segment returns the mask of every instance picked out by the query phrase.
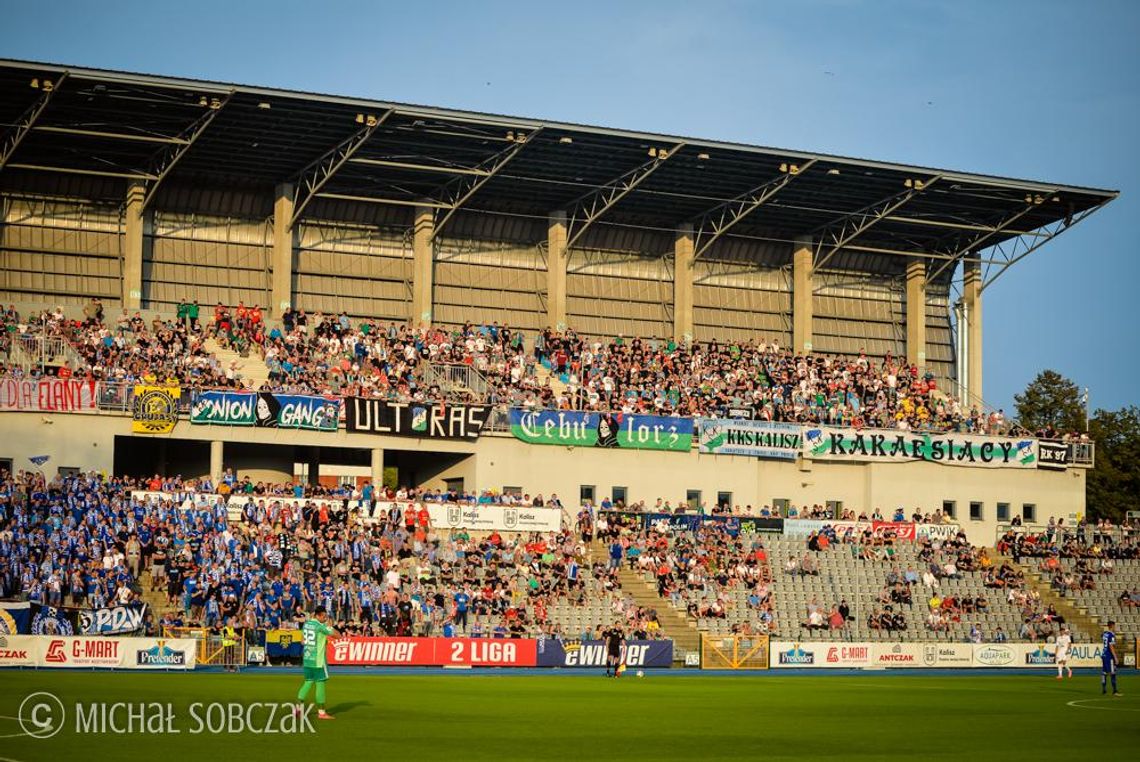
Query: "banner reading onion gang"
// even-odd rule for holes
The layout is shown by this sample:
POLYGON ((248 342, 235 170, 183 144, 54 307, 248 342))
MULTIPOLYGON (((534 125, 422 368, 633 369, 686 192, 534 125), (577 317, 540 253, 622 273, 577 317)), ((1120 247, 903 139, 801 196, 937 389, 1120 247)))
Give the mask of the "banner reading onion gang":
POLYGON ((347 431, 432 439, 475 441, 492 411, 490 406, 454 404, 401 403, 378 399, 350 397, 345 399, 345 421, 347 431))
POLYGON ((333 431, 337 429, 341 403, 338 399, 307 395, 284 395, 265 392, 204 391, 196 395, 191 410, 191 423, 198 424, 292 428, 322 431, 333 431))
MULTIPOLYGON (((579 640, 560 641, 553 639, 544 639, 537 642, 537 667, 605 667, 607 654, 605 642, 600 640, 579 640)), ((621 660, 630 668, 670 668, 673 660, 673 640, 630 640, 622 647, 621 660)))
POLYGON ((575 411, 528 411, 513 408, 510 412, 511 431, 516 438, 529 443, 573 446, 684 451, 691 449, 694 427, 694 419, 647 415, 615 413, 591 413, 575 411))
POLYGON ((819 460, 836 460, 882 462, 922 461, 949 465, 997 468, 1037 468, 1038 449, 1036 440, 976 436, 953 433, 926 433, 883 430, 862 430, 819 427, 804 429, 803 454, 807 457, 819 460))
POLYGON ((801 450, 801 425, 753 420, 700 418, 696 420, 699 427, 699 452, 709 454, 725 454, 777 459, 794 460, 801 450))
POLYGON ((0 411, 27 411, 63 413, 95 410, 97 398, 95 380, 86 380, 51 378, 35 379, 5 378, 0 380, 0 411))

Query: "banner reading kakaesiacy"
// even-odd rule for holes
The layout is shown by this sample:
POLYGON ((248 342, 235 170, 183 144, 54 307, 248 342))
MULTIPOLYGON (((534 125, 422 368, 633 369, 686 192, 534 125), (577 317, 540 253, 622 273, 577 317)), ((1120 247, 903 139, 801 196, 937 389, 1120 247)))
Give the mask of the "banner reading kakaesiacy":
POLYGON ((978 436, 954 433, 934 433, 819 427, 806 427, 804 431, 803 452, 805 457, 820 460, 838 460, 872 462, 905 462, 922 461, 949 465, 996 468, 1037 468, 1038 453, 1037 440, 978 436))
POLYGON ((589 447, 688 451, 691 447, 695 419, 649 415, 616 413, 596 413, 573 411, 534 411, 511 409, 510 414, 511 432, 516 438, 529 443, 589 447))
POLYGON ((777 459, 794 460, 801 448, 801 426, 797 424, 753 420, 698 418, 697 423, 699 430, 699 452, 709 454, 724 454, 777 459))

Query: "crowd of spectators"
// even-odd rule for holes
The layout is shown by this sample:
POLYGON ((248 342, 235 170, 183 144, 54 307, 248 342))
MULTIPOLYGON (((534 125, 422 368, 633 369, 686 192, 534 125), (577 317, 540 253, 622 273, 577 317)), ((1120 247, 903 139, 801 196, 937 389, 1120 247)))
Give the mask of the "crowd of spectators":
POLYGON ((163 624, 214 627, 226 622, 249 628, 293 627, 304 613, 323 603, 345 631, 375 634, 580 637, 585 633, 562 633, 548 615, 557 601, 605 600, 632 632, 656 638, 661 631, 655 615, 623 597, 615 570, 590 560, 585 547, 568 531, 474 538, 464 531, 436 532, 426 511, 397 502, 370 517, 340 501, 321 501, 319 497, 351 497, 351 492, 279 485, 257 485, 225 475, 221 484, 156 476, 148 479, 106 478, 92 473, 47 480, 39 472, 0 473, 0 597, 21 597, 47 605, 95 608, 136 600, 145 586, 163 594, 170 609, 163 624), (229 515, 223 487, 265 497, 235 519, 229 515), (183 495, 197 491, 220 495, 212 502, 183 504, 183 495))
POLYGON ((288 309, 279 323, 270 323, 260 305, 216 305, 209 320, 202 319, 198 303, 183 299, 172 319, 157 317, 148 324, 138 312, 109 319, 97 299, 85 306, 83 319, 68 319, 58 306, 21 322, 18 315, 3 314, 5 334, 34 332, 65 337, 81 355, 83 366, 72 371, 111 381, 153 380, 200 388, 241 386, 240 369, 223 366, 202 347, 207 336, 240 355, 259 354, 271 372, 263 391, 391 398, 402 401, 471 400, 526 409, 561 409, 687 416, 726 414, 729 409, 747 409, 756 419, 841 426, 1003 433, 1009 428, 1003 413, 965 409, 946 395, 937 394, 937 379, 899 357, 796 355, 773 341, 679 343, 670 339, 615 337, 607 340, 547 329, 534 335, 529 349, 523 332, 499 324, 420 328, 403 324, 288 309), (483 378, 473 385, 435 384, 423 375, 427 363, 470 366, 483 378))

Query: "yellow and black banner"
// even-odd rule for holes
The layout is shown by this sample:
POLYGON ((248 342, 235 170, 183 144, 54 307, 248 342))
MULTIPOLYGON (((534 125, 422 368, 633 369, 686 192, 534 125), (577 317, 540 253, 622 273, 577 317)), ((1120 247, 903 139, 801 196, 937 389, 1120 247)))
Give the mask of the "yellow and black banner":
POLYGON ((171 432, 177 423, 178 407, 181 391, 179 387, 135 385, 132 403, 132 432, 147 434, 162 434, 171 432))

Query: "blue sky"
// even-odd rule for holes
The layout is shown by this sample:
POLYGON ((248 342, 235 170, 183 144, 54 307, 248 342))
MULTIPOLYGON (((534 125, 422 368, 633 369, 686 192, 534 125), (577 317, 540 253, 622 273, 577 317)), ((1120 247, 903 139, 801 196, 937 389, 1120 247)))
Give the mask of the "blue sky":
POLYGON ((0 0, 0 56, 352 95, 760 144, 1121 190, 1122 197, 1011 269, 985 293, 985 399, 1010 409, 1013 397, 1041 368, 1053 368, 1090 388, 1094 408, 1136 404, 1140 341, 1133 306, 1140 273, 1131 225, 1140 219, 1140 158, 1137 146, 1140 84, 1140 1, 1073 0, 803 0, 780 2, 465 2, 398 3, 329 1, 69 2, 0 0))

